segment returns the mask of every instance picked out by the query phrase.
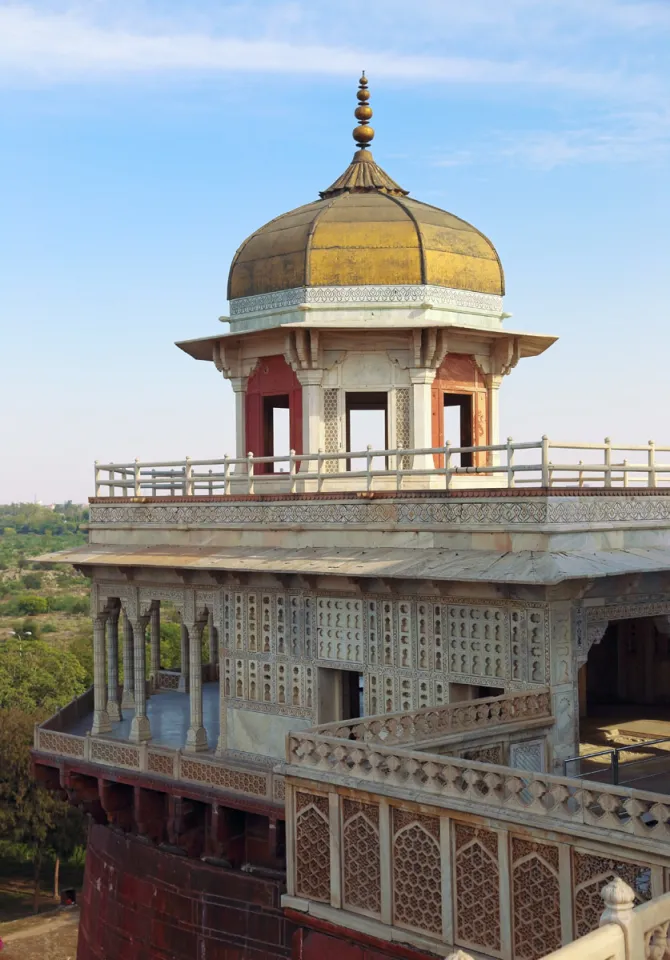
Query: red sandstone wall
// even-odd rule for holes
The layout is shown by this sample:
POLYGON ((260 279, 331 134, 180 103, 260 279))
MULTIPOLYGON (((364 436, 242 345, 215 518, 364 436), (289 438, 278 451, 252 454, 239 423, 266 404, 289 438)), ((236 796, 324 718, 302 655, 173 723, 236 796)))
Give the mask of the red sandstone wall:
POLYGON ((103 826, 94 825, 90 828, 77 960, 288 960, 294 926, 283 915, 280 906, 281 887, 279 883, 208 865, 197 860, 166 853, 129 835, 125 835, 103 826))

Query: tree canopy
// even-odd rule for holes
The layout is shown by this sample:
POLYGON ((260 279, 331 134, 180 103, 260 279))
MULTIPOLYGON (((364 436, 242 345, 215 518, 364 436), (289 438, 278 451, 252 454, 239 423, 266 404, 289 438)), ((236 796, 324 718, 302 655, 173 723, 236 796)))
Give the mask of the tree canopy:
POLYGON ((76 655, 68 650, 60 650, 39 639, 31 637, 13 637, 3 643, 0 652, 0 708, 16 707, 28 714, 40 713, 44 717, 54 712, 86 689, 86 670, 76 655))

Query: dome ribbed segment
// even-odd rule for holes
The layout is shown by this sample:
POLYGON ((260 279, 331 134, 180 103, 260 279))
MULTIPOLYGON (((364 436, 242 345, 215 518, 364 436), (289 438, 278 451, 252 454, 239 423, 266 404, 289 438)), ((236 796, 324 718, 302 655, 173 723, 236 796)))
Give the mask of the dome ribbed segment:
POLYGON ((325 199, 346 192, 366 192, 375 190, 395 196, 405 196, 409 192, 401 187, 375 162, 369 150, 359 150, 355 154, 350 164, 340 177, 325 190, 320 192, 320 196, 325 199))

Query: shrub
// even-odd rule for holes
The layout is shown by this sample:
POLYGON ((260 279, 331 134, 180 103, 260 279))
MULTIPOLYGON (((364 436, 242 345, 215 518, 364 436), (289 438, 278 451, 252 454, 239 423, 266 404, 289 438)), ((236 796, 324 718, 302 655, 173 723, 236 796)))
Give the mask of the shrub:
POLYGON ((42 577, 36 573, 27 573, 22 578, 23 587, 30 590, 39 590, 42 585, 42 577))
POLYGON ((18 596, 17 603, 18 611, 23 614, 34 616, 47 612, 49 606, 48 601, 45 597, 30 595, 18 596))

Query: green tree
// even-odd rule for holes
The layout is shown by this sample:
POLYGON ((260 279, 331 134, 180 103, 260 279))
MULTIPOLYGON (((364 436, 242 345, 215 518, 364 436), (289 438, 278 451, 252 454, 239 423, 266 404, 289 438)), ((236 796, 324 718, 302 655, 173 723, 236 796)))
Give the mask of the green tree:
POLYGON ((38 912, 40 888, 40 872, 46 856, 53 856, 57 870, 61 857, 68 856, 84 841, 84 818, 56 794, 48 791, 38 784, 32 776, 30 753, 35 716, 18 709, 0 710, 0 837, 22 844, 30 850, 33 866, 34 888, 34 912, 38 912))
POLYGON ((167 669, 174 669, 180 667, 181 649, 181 629, 180 624, 171 622, 162 621, 160 629, 160 661, 162 666, 167 669))
POLYGON ((13 637, 4 643, 0 660, 0 709, 17 708, 31 714, 39 711, 43 715, 49 715, 86 690, 86 671, 73 652, 56 649, 40 639, 28 639, 13 637))

